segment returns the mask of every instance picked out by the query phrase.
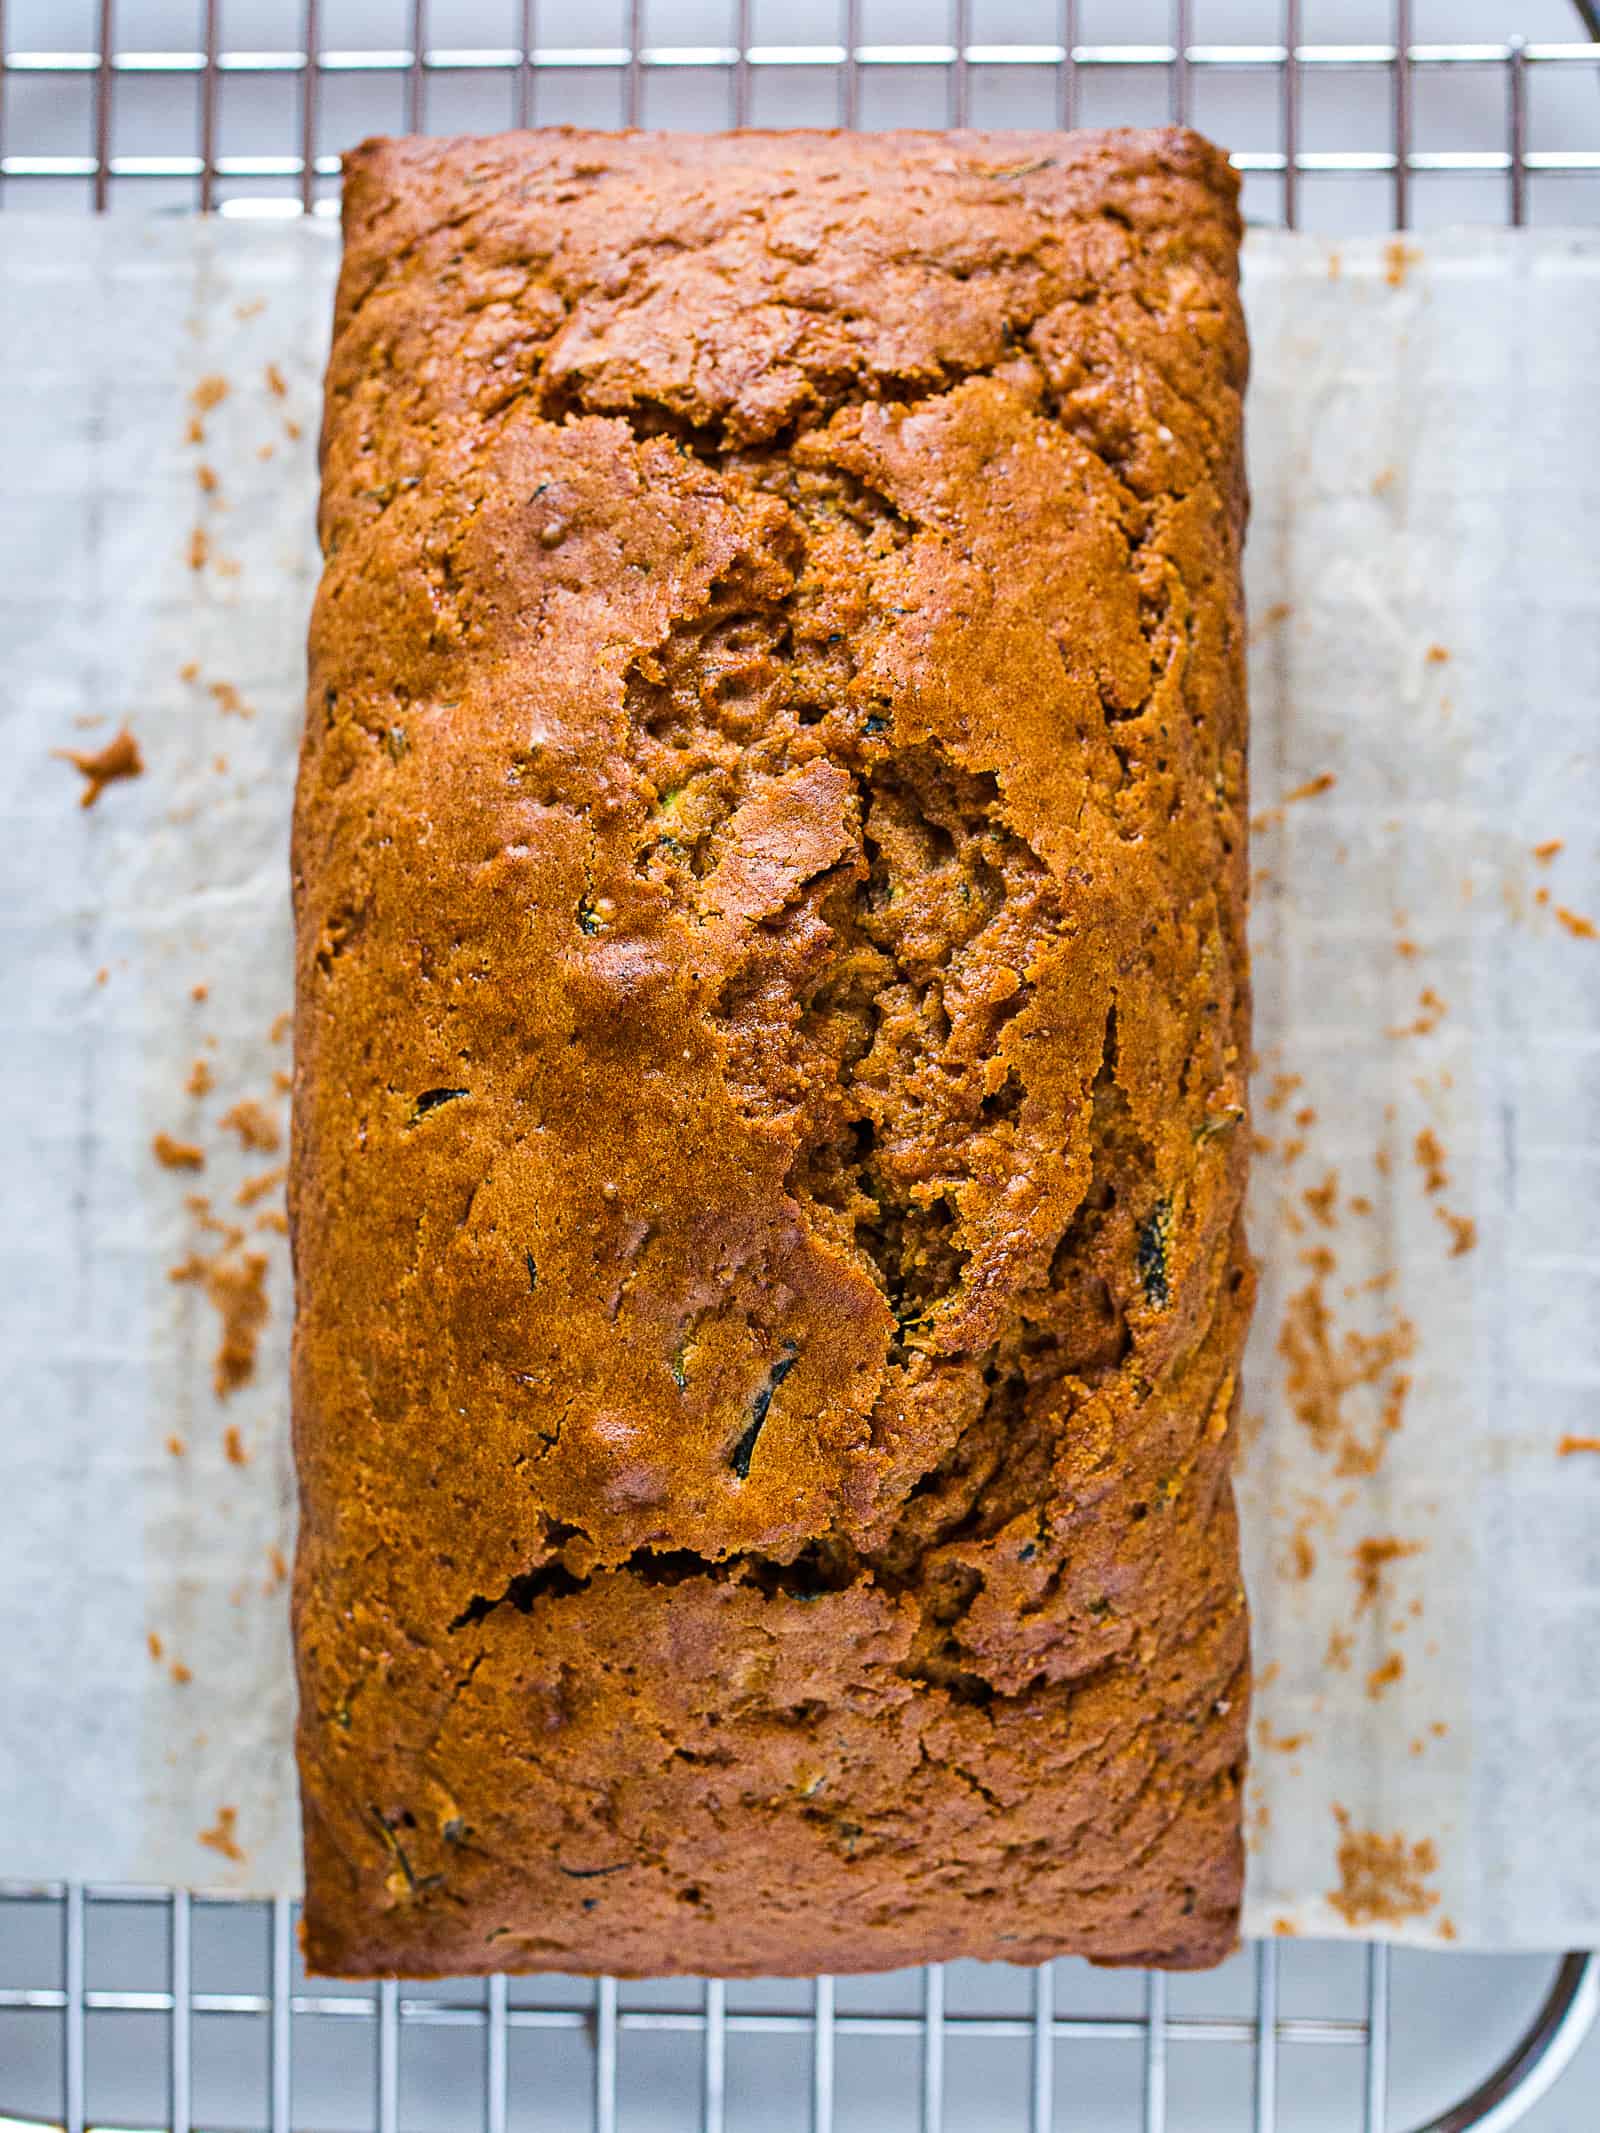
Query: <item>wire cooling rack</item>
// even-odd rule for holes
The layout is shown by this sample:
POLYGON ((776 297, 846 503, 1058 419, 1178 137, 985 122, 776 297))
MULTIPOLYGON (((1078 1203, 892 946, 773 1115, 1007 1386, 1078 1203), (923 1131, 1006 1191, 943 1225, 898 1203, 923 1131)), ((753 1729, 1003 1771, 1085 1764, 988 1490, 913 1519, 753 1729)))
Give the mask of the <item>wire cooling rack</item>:
MULTIPOLYGON (((196 2060, 226 2054, 231 2121, 277 2132, 331 2122, 329 2066, 337 2072, 338 2122, 393 2133, 422 2124, 495 2133, 537 2128, 734 2133, 739 2126, 827 2133, 956 2133, 959 2127, 1051 2133, 1058 2124, 1163 2133, 1170 2120, 1275 2133, 1281 2097, 1305 2123, 1382 2133, 1389 2124, 1390 1950, 1368 1945, 1349 2013, 1302 2015, 1286 2011, 1280 1943, 1256 1943, 1242 1960, 1238 2012, 1188 2011, 1193 1981, 1060 1964, 999 1973, 1004 2003, 972 2008, 959 1988, 978 1966, 938 1966, 884 1980, 773 1981, 768 1987, 677 1980, 654 1986, 544 1979, 362 1988, 307 1981, 299 1967, 293 1907, 154 1889, 0 1884, 0 1961, 8 1938, 52 1981, 0 1988, 0 2071, 19 2062, 4 2046, 7 2016, 29 2019, 60 2074, 55 2124, 69 2130, 160 2124, 175 2133, 220 2120, 196 2109, 196 2060), (93 2048, 111 2024, 138 2025, 141 2094, 106 2106, 93 2048), (1213 2082, 1194 2059, 1197 2045, 1229 2077, 1213 2082), (96 1973, 141 1976, 139 1985, 91 1983, 96 1973), (218 1924, 234 1944, 229 1962, 217 1964, 218 1924), (144 1938, 117 1931, 131 1913, 143 1916, 144 1938), (1200 2090, 1207 2101, 1202 2119, 1181 2107, 1200 2090), (1307 2120, 1306 2099, 1318 2092, 1328 2109, 1307 2120), (109 1964, 94 1945, 105 1936, 118 1943, 109 1964)), ((1564 1957, 1535 2019, 1498 2069, 1421 2133, 1507 2128, 1560 2076, 1600 2007, 1600 1957, 1564 1957)), ((39 2124, 0 2116, 0 2129, 39 2124)))
MULTIPOLYGON (((591 124, 1060 125, 1188 120, 1233 141, 1253 220, 1351 228, 1439 221, 1600 220, 1600 149, 1594 148, 1600 24, 1594 0, 1577 0, 1570 41, 1420 42, 1410 0, 1388 0, 1386 35, 1365 43, 1311 41, 1315 0, 1262 0, 1258 41, 1200 42, 1205 1, 856 0, 801 8, 765 0, 126 0, 0 1, 0 204, 34 210, 188 208, 259 217, 335 211, 340 143, 372 130, 467 130, 568 118, 591 124), (1336 78, 1363 85, 1366 139, 1329 140, 1323 87, 1336 78), (378 21, 399 26, 404 44, 378 42, 378 21)), ((1233 1999, 1192 2000, 1192 1981, 1055 1966, 1013 1973, 974 2004, 964 1966, 874 1980, 640 1986, 552 1979, 357 1989, 309 1982, 300 1971, 293 1908, 158 1889, 0 1883, 0 2128, 218 2125, 413 2128, 660 2130, 956 2133, 957 2127, 1241 2127, 1275 2133, 1291 2100, 1297 2121, 1387 2133, 1391 2028, 1390 1951, 1369 1945, 1345 2011, 1302 2014, 1288 2004, 1279 1944, 1257 1944, 1233 1967, 1233 1999), (1206 2078, 1226 2058, 1233 2087, 1206 2078)), ((1600 2011, 1600 1957, 1562 1957, 1538 2013, 1498 2069, 1422 2133, 1502 2133, 1557 2079, 1600 2011)))

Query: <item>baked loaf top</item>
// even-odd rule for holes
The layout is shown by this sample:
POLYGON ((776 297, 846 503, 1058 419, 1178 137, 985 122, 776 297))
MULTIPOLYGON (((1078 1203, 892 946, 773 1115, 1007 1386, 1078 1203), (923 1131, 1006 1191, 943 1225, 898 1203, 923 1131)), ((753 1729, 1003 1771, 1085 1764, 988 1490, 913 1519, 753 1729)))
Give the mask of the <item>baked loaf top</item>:
POLYGON ((1241 390, 1235 179, 1194 134, 610 136, 554 131, 483 140, 370 142, 345 160, 345 255, 326 398, 320 589, 296 823, 295 1418, 303 1519, 295 1585, 311 1964, 334 1971, 841 1969, 965 1953, 1210 1961, 1235 1934, 1246 1645, 1225 1461, 1250 1285, 1239 1236, 1246 1050, 1241 390))

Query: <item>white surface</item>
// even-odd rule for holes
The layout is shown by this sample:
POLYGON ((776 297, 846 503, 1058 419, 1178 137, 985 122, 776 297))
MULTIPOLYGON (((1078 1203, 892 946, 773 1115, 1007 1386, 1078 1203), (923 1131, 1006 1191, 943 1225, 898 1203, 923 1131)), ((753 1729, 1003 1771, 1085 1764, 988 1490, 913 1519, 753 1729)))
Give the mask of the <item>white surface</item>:
MULTIPOLYGON (((1600 1938, 1592 1693, 1600 1460, 1557 1461, 1555 1437, 1584 1427, 1597 1377, 1592 1103, 1600 1064, 1600 944, 1571 939, 1533 904, 1532 842, 1567 838, 1549 878, 1561 900, 1595 911, 1597 645, 1587 542, 1596 503, 1584 366, 1600 317, 1593 241, 1482 237, 1430 244, 1392 288, 1380 246, 1345 245, 1337 279, 1315 241, 1255 241, 1248 286, 1258 357, 1253 408, 1256 806, 1327 770, 1340 781, 1258 838, 1262 1073, 1300 1072, 1319 1120, 1296 1173, 1260 1163, 1255 1239, 1268 1264, 1247 1405, 1271 1416, 1246 1461, 1244 1497, 1266 1721, 1306 1749, 1256 1757, 1271 1820, 1253 1860, 1250 1923, 1337 1931, 1334 1801, 1361 1827, 1438 1846, 1418 1934, 1449 1917, 1464 1942, 1533 1946, 1600 1938), (1340 1332, 1355 1311, 1342 1289, 1398 1264, 1401 1286, 1381 1299, 1417 1324, 1407 1421, 1372 1479, 1337 1484, 1274 1387, 1285 1298, 1306 1279, 1279 1208, 1332 1164, 1377 1210, 1326 1235, 1341 1261, 1327 1292, 1340 1332), (1453 1261, 1410 1154, 1424 1122, 1447 1149, 1450 1209, 1478 1218, 1480 1248, 1453 1261), (1383 1612, 1355 1617, 1350 1548, 1375 1532, 1426 1544, 1392 1573, 1383 1612), (1276 1574, 1302 1488, 1329 1506, 1310 1580, 1276 1574), (1435 1032, 1396 1040, 1425 983, 1450 1003, 1435 1032), (1405 1681, 1375 1702, 1365 1677, 1391 1647, 1405 1654, 1405 1681), (1349 1673, 1320 1664, 1333 1625, 1359 1632, 1349 1673), (1378 1139, 1393 1150, 1389 1184, 1369 1174, 1378 1139), (1396 957, 1397 907, 1421 958, 1396 957)), ((0 1746, 0 1873, 274 1888, 296 1879, 286 1632, 267 1554, 287 1545, 283 1242, 268 1235, 272 1315, 256 1381, 222 1405, 211 1391, 214 1313, 166 1272, 197 1240, 184 1196, 198 1184, 218 1208, 271 1157, 243 1158, 216 1122, 238 1096, 271 1097, 273 1019, 288 998, 284 836, 299 700, 314 477, 308 440, 327 311, 335 248, 326 230, 7 222, 0 230, 10 306, 0 368, 17 393, 3 590, 14 777, 3 844, 12 1015, 0 1320, 13 1491, 0 1510, 0 1591, 14 1635, 12 1724, 0 1746), (98 746, 128 716, 150 767, 85 814, 53 746, 98 746), (162 1128, 206 1147, 203 1178, 161 1170, 148 1146, 162 1128), (199 447, 184 441, 192 388, 214 371, 231 381, 199 447), (233 1806, 241 1861, 198 1842, 233 1806), (228 717, 204 691, 213 679, 236 685, 256 716, 228 717), (182 1085, 205 1052, 218 1088, 196 1105, 182 1085), (192 526, 207 525, 214 559, 196 573, 185 555, 192 526), (220 474, 220 506, 198 492, 201 460, 220 474), (245 1468, 223 1455, 229 1423, 251 1452, 245 1468)))

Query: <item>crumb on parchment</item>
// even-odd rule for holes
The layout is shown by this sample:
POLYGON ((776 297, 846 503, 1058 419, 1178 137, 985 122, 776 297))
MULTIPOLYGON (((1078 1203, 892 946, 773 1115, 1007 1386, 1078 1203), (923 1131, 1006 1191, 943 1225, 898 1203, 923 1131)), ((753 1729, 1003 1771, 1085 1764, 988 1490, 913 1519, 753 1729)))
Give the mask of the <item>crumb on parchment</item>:
POLYGON ((1573 937, 1592 940, 1600 937, 1600 928, 1593 919, 1562 904, 1556 904, 1554 908, 1556 917, 1561 926, 1573 937))
POLYGON ((1309 1434, 1317 1450, 1335 1459, 1335 1473, 1350 1477, 1374 1474, 1382 1463, 1389 1436, 1401 1429, 1412 1379, 1398 1367, 1415 1353, 1416 1329, 1410 1318, 1395 1310, 1388 1323, 1371 1333, 1336 1326, 1328 1295, 1328 1282, 1336 1267, 1332 1253, 1321 1247, 1301 1254, 1312 1278, 1287 1301, 1276 1347, 1286 1366, 1284 1387, 1292 1413, 1309 1434), (1379 1404, 1377 1417, 1365 1429, 1351 1409, 1350 1394, 1368 1387, 1379 1404))
POLYGON ((277 1121, 262 1103, 252 1098, 243 1098, 236 1103, 221 1117, 220 1126, 237 1134, 242 1150, 267 1153, 275 1152, 281 1145, 282 1135, 277 1121))
POLYGON ((269 1265, 265 1254, 240 1250, 230 1242, 212 1256, 193 1252, 168 1272, 169 1281, 200 1285, 218 1314, 222 1332, 213 1365, 213 1385, 218 1398, 226 1398, 254 1375, 259 1334, 270 1312, 264 1284, 269 1265))
POLYGON ((1367 1678, 1366 1693, 1371 1700, 1381 1700, 1387 1690, 1402 1678, 1405 1670, 1403 1657, 1398 1651, 1389 1653, 1381 1663, 1370 1671, 1367 1678))
POLYGON ((1424 1552, 1426 1544, 1414 1541, 1404 1541, 1394 1536, 1378 1536, 1365 1539, 1352 1550, 1357 1586, 1357 1613, 1364 1612, 1378 1601, 1382 1590, 1384 1573, 1392 1563, 1424 1552))
POLYGON ((100 750, 92 752, 63 749, 52 751, 57 758, 69 762, 86 781, 80 797, 80 806, 85 809, 93 807, 108 784, 144 774, 145 766, 137 740, 125 723, 117 734, 100 750))
POLYGON ((1386 1033, 1393 1038, 1427 1035, 1436 1029, 1448 1010, 1448 1003, 1439 996, 1435 989, 1430 986, 1423 988, 1419 995, 1417 1015, 1410 1023, 1389 1028, 1386 1033))
POLYGON ((1404 285, 1411 267, 1421 263, 1424 255, 1420 249, 1406 243, 1403 239, 1395 238, 1384 247, 1385 281, 1390 288, 1398 289, 1404 285))
POLYGON ((1567 1433, 1561 1437, 1557 1446, 1557 1455, 1562 1458, 1584 1453, 1600 1453, 1600 1436, 1567 1433))
POLYGON ((1352 1926, 1396 1922, 1424 1915, 1439 1902, 1438 1894, 1426 1886, 1427 1878, 1438 1871, 1437 1850, 1427 1837, 1412 1843, 1399 1833, 1388 1835, 1353 1829, 1347 1811, 1336 1805, 1334 1811, 1341 1835, 1336 1856, 1340 1880, 1338 1888, 1330 1892, 1327 1901, 1352 1926))
POLYGON ((253 719, 255 715, 254 709, 243 697, 237 686, 228 681, 219 680, 208 683, 208 692, 224 715, 233 715, 245 720, 253 719))
POLYGON ((204 1167, 205 1159, 203 1148, 194 1143, 181 1141, 164 1132, 159 1132, 152 1138, 152 1152, 160 1164, 167 1169, 197 1171, 204 1167))
POLYGON ((1432 1195, 1443 1191, 1450 1182, 1446 1164, 1445 1152, 1440 1141, 1430 1128, 1423 1128, 1416 1136, 1413 1150, 1415 1162, 1422 1173, 1425 1193, 1432 1195))
POLYGON ((286 1166, 279 1165, 246 1180, 240 1185, 234 1196, 234 1205, 246 1209, 284 1183, 286 1176, 286 1166))
POLYGON ((214 1076, 210 1063, 203 1058, 197 1058, 193 1063, 185 1084, 186 1093, 192 1098, 199 1099, 209 1094, 214 1086, 214 1076))
POLYGON ((219 1807, 215 1824, 210 1828, 199 1833, 197 1841, 235 1863, 242 1862, 247 1856, 237 1839, 237 1809, 230 1804, 219 1807))

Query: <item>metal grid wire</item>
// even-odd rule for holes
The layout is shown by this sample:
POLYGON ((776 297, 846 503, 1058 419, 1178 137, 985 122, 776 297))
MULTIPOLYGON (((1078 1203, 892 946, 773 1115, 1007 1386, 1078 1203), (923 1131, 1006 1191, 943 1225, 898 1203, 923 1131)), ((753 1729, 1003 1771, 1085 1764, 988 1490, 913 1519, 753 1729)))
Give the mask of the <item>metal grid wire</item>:
MULTIPOLYGON (((1359 2084, 1340 2084, 1351 2108, 1340 2124, 1374 2133, 1387 2129, 1390 1954, 1381 1944, 1365 1948, 1361 2013, 1347 2017, 1297 2016, 1280 2011, 1280 1944, 1253 1946, 1251 2009, 1236 2015, 1176 2012, 1162 1973, 1141 1974, 1137 2000, 1118 2013, 1079 2011, 1057 2004, 1055 1966, 1025 1972, 1026 2011, 969 2013, 948 2006, 944 1967, 921 1972, 920 2005, 891 2011, 843 2005, 832 1977, 791 1986, 786 2008, 748 2005, 721 1981, 675 1981, 664 2005, 625 2005, 617 1980, 569 1981, 565 1999, 540 1990, 548 1981, 457 1981, 432 1990, 384 1982, 368 1989, 307 1981, 299 1968, 294 1907, 150 1888, 0 1883, 0 1907, 19 1907, 54 1928, 56 1983, 0 1988, 0 2012, 53 2020, 61 2070, 58 2125, 73 2133, 124 2125, 123 2116, 90 2109, 91 2038, 101 2017, 153 2018, 166 2035, 147 2044, 146 2067, 166 2080, 162 2123, 172 2133, 192 2133, 196 2026, 219 2017, 252 2025, 252 2044, 235 2046, 261 2070, 252 2125, 277 2133, 307 2124, 294 2060, 314 2027, 339 2029, 339 2063, 370 2068, 366 2125, 390 2133, 408 2123, 401 2060, 424 2035, 467 2034, 470 2053, 456 2061, 448 2124, 500 2133, 522 2124, 616 2133, 623 2103, 638 2124, 640 2090, 619 2081, 621 2054, 648 2039, 687 2038, 697 2058, 697 2102, 650 2123, 730 2133, 729 2042, 794 2039, 809 2060, 791 2118, 820 2133, 887 2120, 854 2110, 838 2059, 863 2039, 909 2044, 918 2063, 894 2120, 933 2133, 979 2122, 948 2109, 946 2066, 977 2042, 1010 2047, 1009 2072, 1026 2083, 1019 2118, 1034 2133, 1051 2133, 1063 2102, 1073 2123, 1136 2125, 1151 2133, 1168 2127, 1169 2057, 1188 2045, 1234 2045, 1250 2052, 1248 2099, 1228 2122, 1268 2133, 1279 2125, 1279 2100, 1328 2075, 1327 2047, 1355 2057, 1359 2084), (119 1909, 157 1912, 164 1944, 153 1988, 91 1986, 90 1935, 119 1909), (264 1973, 242 1990, 209 1990, 197 1977, 196 1924, 220 1912, 266 1924, 264 1973), (1100 2084, 1091 2119, 1077 2111, 1086 2045, 1132 2047, 1126 2116, 1100 2084), (524 2039, 538 2052, 574 2036, 585 2061, 561 2088, 535 2058, 512 2077, 512 2047, 524 2039)), ((1557 2078, 1592 2022, 1600 1999, 1600 1957, 1565 1957, 1537 2018, 1499 2069, 1422 2133, 1506 2128, 1557 2078)), ((0 2117, 0 2128, 35 2123, 0 2117)))
MULTIPOLYGON (((578 84, 597 123, 657 123, 656 85, 692 79, 703 94, 685 123, 771 122, 773 84, 808 84, 812 103, 781 112, 809 123, 1062 124, 1121 116, 1102 90, 1126 84, 1137 116, 1192 120, 1207 85, 1224 77, 1264 79, 1276 123, 1274 145, 1235 153, 1254 219, 1301 224, 1311 190, 1329 180, 1377 187, 1389 225, 1407 229, 1434 180, 1474 180, 1480 217, 1520 225, 1545 181, 1591 180, 1581 197, 1564 185, 1559 213, 1593 219, 1600 148, 1536 144, 1531 82, 1600 74, 1600 24, 1591 0, 1575 0, 1588 42, 1417 43, 1409 0, 1392 0, 1390 37, 1364 45, 1305 42, 1302 0, 1280 0, 1276 40, 1227 46, 1194 41, 1195 0, 1171 0, 1166 42, 1085 42, 1083 0, 1039 8, 1039 41, 978 42, 974 0, 952 0, 938 12, 938 41, 872 41, 871 0, 841 0, 823 36, 783 44, 756 40, 756 0, 731 0, 726 42, 653 41, 645 0, 622 0, 620 43, 544 42, 554 7, 505 0, 515 44, 470 46, 433 41, 452 27, 450 0, 407 0, 404 48, 330 43, 337 0, 298 0, 293 48, 250 50, 226 43, 222 0, 199 0, 197 48, 150 48, 120 41, 128 0, 92 0, 96 37, 89 49, 8 46, 5 0, 0 0, 0 204, 22 206, 164 204, 250 217, 334 212, 339 159, 330 142, 329 85, 358 80, 399 91, 389 124, 427 131, 435 85, 449 77, 499 85, 495 123, 529 124, 570 111, 578 84), (1382 147, 1307 147, 1307 87, 1338 70, 1373 77, 1386 88, 1387 140, 1382 147), (1496 84, 1499 138, 1481 145, 1428 146, 1418 120, 1419 85, 1453 75, 1496 84), (192 81, 198 94, 181 145, 120 149, 119 96, 155 77, 192 81), (84 153, 19 147, 18 97, 49 92, 88 89, 84 153), (228 150, 225 101, 237 85, 291 87, 293 120, 270 152, 228 150), (916 83, 919 101, 898 102, 880 86, 916 83)), ((698 2055, 698 2126, 706 2133, 729 2127, 729 2040, 789 2038, 808 2062, 796 2108, 813 2133, 841 2133, 851 2092, 839 2062, 858 2040, 896 2040, 916 2055, 915 2098, 901 2097, 901 2119, 931 2133, 952 2124, 945 2078, 952 2054, 977 2041, 1007 2046, 1025 2062, 1025 2121, 1034 2133, 1054 2128, 1076 2051, 1117 2044, 1137 2063, 1128 2124, 1166 2129, 1174 2048, 1227 2043, 1249 2051, 1249 2099, 1234 2122, 1270 2133, 1312 2050, 1334 2047, 1359 2066, 1359 2099, 1348 2122, 1372 2133, 1387 2129, 1391 1958, 1382 1945, 1365 1949, 1361 2013, 1342 2017, 1283 2014, 1277 1944, 1252 1948, 1251 2010, 1235 2015, 1175 2012, 1164 1975, 1145 1973, 1125 2011, 1099 2014, 1058 2005, 1055 1967, 1030 1973, 1026 2011, 970 2013, 949 2006, 944 1969, 921 1973, 920 2006, 874 2012, 827 1977, 792 1991, 786 2008, 759 2007, 718 1981, 678 1986, 663 2005, 634 2006, 609 1978, 563 1997, 499 1978, 438 1989, 320 1987, 301 1975, 290 1901, 261 1905, 158 1889, 0 1883, 0 1932, 23 1916, 55 1946, 43 1982, 0 1985, 0 2077, 9 2014, 54 2024, 61 2126, 71 2133, 121 2122, 90 2106, 99 2017, 145 2017, 166 2031, 149 2049, 164 2075, 168 2133, 191 2129, 197 2023, 231 2017, 251 2025, 260 2080, 253 2124, 280 2133, 300 2123, 294 2061, 312 2028, 331 2024, 372 2067, 369 2123, 387 2133, 405 2124, 402 2054, 421 2035, 464 2031, 473 2041, 469 2096, 456 2095, 451 2126, 578 2125, 581 2117, 549 2115, 554 2090, 537 2060, 529 2083, 513 2078, 514 2048, 576 2038, 586 2061, 575 2074, 594 2133, 617 2133, 623 2040, 684 2037, 698 2055), (165 1923, 162 1982, 151 1990, 92 1986, 88 1950, 95 1921, 154 1905, 165 1923), (266 1974, 248 1990, 209 1990, 195 1956, 195 1923, 221 1911, 265 1925, 266 1974)), ((1538 2015, 1504 2064, 1425 2133, 1507 2128, 1560 2073, 1600 2008, 1600 1957, 1564 1958, 1538 2015)), ((1072 2122, 1109 2124, 1102 2096, 1072 2122)))

